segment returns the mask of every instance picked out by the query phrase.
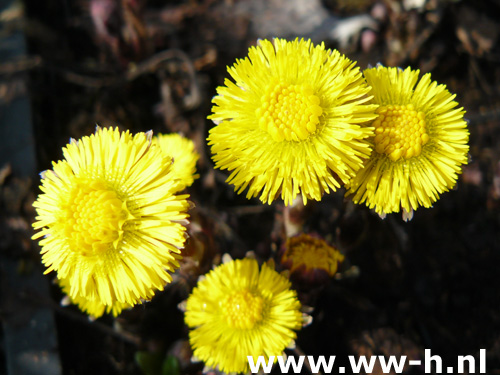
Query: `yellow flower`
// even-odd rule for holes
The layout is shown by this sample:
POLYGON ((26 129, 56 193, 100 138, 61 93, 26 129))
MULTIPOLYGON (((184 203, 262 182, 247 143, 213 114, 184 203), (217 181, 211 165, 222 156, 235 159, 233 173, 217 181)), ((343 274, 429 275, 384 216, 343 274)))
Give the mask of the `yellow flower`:
POLYGON ((353 194, 354 203, 364 203, 383 217, 388 213, 403 211, 403 218, 408 221, 419 206, 430 207, 438 199, 440 194, 452 188, 455 184, 462 167, 468 160, 468 142, 469 134, 466 123, 463 118, 465 111, 461 108, 456 108, 458 104, 445 85, 438 85, 427 73, 418 81, 419 71, 408 68, 404 70, 379 66, 364 71, 367 82, 372 88, 373 102, 381 106, 376 110, 379 115, 372 125, 375 129, 375 135, 372 140, 374 148, 371 158, 366 162, 364 167, 347 185, 347 194, 353 194))
POLYGON ((281 259, 281 262, 290 272, 291 277, 301 282, 308 284, 315 284, 325 282, 337 272, 338 266, 344 259, 344 255, 320 238, 305 234, 301 234, 287 239, 281 259))
POLYGON ((362 125, 375 118, 376 106, 364 104, 369 100, 368 88, 355 64, 337 51, 326 50, 324 44, 314 46, 310 41, 298 40, 291 42, 281 39, 275 39, 274 44, 266 40, 260 41, 258 46, 249 48, 248 58, 238 60, 228 71, 235 83, 226 78, 225 85, 217 89, 218 94, 213 100, 213 114, 208 117, 219 124, 212 128, 208 138, 217 168, 226 169, 232 172, 227 180, 240 193, 248 187, 247 198, 260 195, 260 201, 270 203, 280 195, 288 206, 300 192, 305 203, 309 199, 320 200, 324 192, 334 191, 352 177, 369 155, 371 150, 367 138, 373 135, 373 129, 362 125))
POLYGON ((194 356, 203 361, 208 367, 217 368, 225 373, 234 372, 245 372, 249 370, 247 356, 254 356, 255 362, 260 355, 265 356, 267 364, 269 356, 280 356, 284 349, 297 337, 294 331, 302 328, 302 315, 300 311, 301 306, 295 291, 290 290, 290 282, 264 263, 259 273, 258 261, 251 259, 242 259, 223 264, 210 272, 193 290, 186 303, 185 322, 191 329, 189 336, 194 352, 194 356))
POLYGON ((164 155, 171 157, 173 161, 172 173, 179 179, 183 189, 192 185, 195 179, 199 177, 196 173, 196 163, 199 158, 199 154, 195 150, 193 141, 176 133, 172 133, 167 135, 163 134, 153 137, 153 143, 158 144, 164 155))
POLYGON ((34 203, 38 215, 33 227, 39 231, 32 239, 40 238, 42 261, 48 268, 45 273, 55 271, 70 299, 97 317, 105 310, 118 314, 122 307, 136 304, 142 299, 149 299, 172 279, 168 272, 177 269, 180 250, 185 242, 185 227, 181 224, 187 222, 188 195, 177 195, 178 185, 171 172, 171 159, 163 156, 159 148, 151 144, 150 134, 140 133, 133 136, 128 132, 98 128, 95 134, 71 141, 63 150, 64 160, 52 164, 54 169, 42 173, 42 192, 34 203))
POLYGON ((68 295, 69 301, 74 304, 78 306, 80 310, 84 312, 90 316, 96 318, 101 316, 105 313, 111 313, 115 316, 119 315, 122 310, 135 306, 132 304, 114 301, 112 305, 105 305, 102 301, 98 299, 94 300, 89 299, 82 295, 79 295, 73 298, 69 297, 70 283, 69 279, 67 278, 65 279, 59 280, 59 284, 63 292, 68 295))

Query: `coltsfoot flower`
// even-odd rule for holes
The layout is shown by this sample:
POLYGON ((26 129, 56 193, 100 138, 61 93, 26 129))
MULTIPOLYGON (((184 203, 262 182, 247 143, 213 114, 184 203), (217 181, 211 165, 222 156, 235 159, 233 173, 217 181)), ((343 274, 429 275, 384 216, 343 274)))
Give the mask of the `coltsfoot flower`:
POLYGON ((183 189, 192 185, 195 179, 200 176, 196 173, 196 164, 199 158, 199 155, 196 151, 192 140, 176 133, 170 134, 159 134, 153 138, 153 143, 158 144, 165 155, 170 156, 173 160, 172 173, 179 179, 183 189))
POLYGON ((73 298, 69 297, 70 283, 69 278, 58 280, 59 285, 66 296, 62 301, 62 305, 65 306, 71 304, 77 305, 79 309, 93 318, 97 318, 101 316, 105 313, 111 313, 115 316, 117 316, 125 309, 133 307, 135 305, 128 303, 115 301, 110 305, 106 305, 99 299, 90 299, 83 295, 73 296, 73 298))
POLYGON ((453 188, 462 169, 462 165, 467 164, 469 147, 468 142, 469 134, 464 117, 464 108, 457 108, 458 103, 454 100, 455 96, 448 91, 445 85, 438 85, 427 73, 418 81, 419 71, 408 68, 404 70, 378 66, 364 71, 367 82, 372 88, 373 102, 379 105, 377 119, 371 124, 375 129, 375 135, 371 140, 374 148, 371 157, 357 174, 347 185, 348 191, 355 203, 364 203, 383 217, 389 213, 403 211, 404 220, 412 219, 413 213, 419 206, 430 207, 439 198, 440 194, 453 188))
POLYGON ((185 322, 192 329, 189 334, 190 341, 195 357, 205 362, 207 366, 218 369, 226 373, 249 371, 247 356, 264 356, 267 364, 269 356, 280 356, 284 349, 293 343, 296 337, 295 330, 302 328, 303 320, 300 310, 301 305, 297 298, 296 292, 290 289, 290 281, 265 264, 260 269, 255 259, 232 260, 217 267, 206 275, 193 290, 186 303, 185 322))
POLYGON ((171 279, 169 272, 177 268, 180 250, 185 243, 185 225, 189 206, 188 195, 176 195, 179 186, 171 171, 171 159, 163 156, 159 148, 151 144, 150 134, 140 133, 133 136, 128 132, 98 128, 95 134, 71 141, 63 150, 64 160, 53 163, 53 169, 42 173, 42 192, 34 203, 38 215, 32 227, 39 231, 32 239, 40 239, 42 262, 48 267, 45 273, 55 271, 63 288, 72 301, 95 317, 108 310, 117 315, 123 307, 134 305, 144 299, 149 299, 171 279))
POLYGON ((318 236, 314 236, 303 233, 287 239, 281 257, 281 262, 284 267, 290 270, 290 277, 302 284, 307 285, 317 285, 325 282, 336 273, 339 265, 344 259, 344 255, 318 236))
POLYGON ((213 114, 208 117, 218 124, 210 130, 208 140, 217 168, 232 171, 226 182, 235 184, 235 189, 239 194, 248 188, 247 198, 259 196, 262 202, 270 203, 280 196, 288 206, 300 192, 305 203, 309 199, 320 200, 324 192, 334 191, 352 177, 372 151, 366 138, 373 136, 373 129, 364 125, 375 118, 376 105, 367 104, 369 90, 356 64, 336 51, 326 50, 324 44, 315 46, 309 41, 296 39, 293 43, 282 39, 274 39, 274 44, 267 40, 260 41, 258 46, 249 48, 248 57, 239 60, 228 70, 234 82, 226 78, 225 85, 217 89, 218 94, 213 100, 213 114))

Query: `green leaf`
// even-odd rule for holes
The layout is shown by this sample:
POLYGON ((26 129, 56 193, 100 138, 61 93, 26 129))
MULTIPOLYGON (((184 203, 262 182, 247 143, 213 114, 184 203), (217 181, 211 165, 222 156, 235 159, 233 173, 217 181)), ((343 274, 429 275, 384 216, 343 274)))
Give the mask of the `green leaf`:
POLYGON ((147 351, 137 351, 135 354, 135 360, 144 375, 163 375, 162 368, 163 364, 166 360, 166 358, 164 362, 164 355, 161 353, 155 353, 147 351))
POLYGON ((174 356, 170 355, 163 361, 161 375, 180 375, 180 367, 178 359, 174 356))

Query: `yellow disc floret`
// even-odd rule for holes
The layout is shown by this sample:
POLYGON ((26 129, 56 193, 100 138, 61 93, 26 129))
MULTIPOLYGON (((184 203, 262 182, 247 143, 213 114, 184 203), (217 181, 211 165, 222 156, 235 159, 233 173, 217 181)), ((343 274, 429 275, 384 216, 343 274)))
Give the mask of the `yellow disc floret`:
POLYGON ((319 123, 319 119, 323 112, 320 106, 320 99, 314 94, 312 89, 304 85, 290 85, 282 82, 270 84, 262 100, 262 105, 256 111, 260 129, 268 132, 276 142, 280 142, 284 140, 298 142, 307 139, 309 135, 315 132, 319 123))
POLYGON ((248 289, 235 292, 228 296, 223 305, 223 310, 226 314, 228 323, 232 328, 241 329, 252 329, 256 323, 262 320, 263 316, 263 308, 264 302, 262 297, 253 294, 248 289))
POLYGON ((381 106, 377 111, 379 117, 374 121, 375 133, 374 143, 376 151, 381 154, 385 153, 392 161, 396 161, 402 158, 408 159, 421 154, 422 148, 429 140, 429 136, 426 130, 425 114, 422 112, 417 112, 412 104, 407 105, 395 105, 381 106))
POLYGON ((123 226, 126 220, 131 217, 125 202, 119 199, 115 191, 109 189, 102 183, 94 181, 94 182, 78 184, 70 194, 66 213, 65 232, 73 251, 77 251, 84 255, 92 255, 106 250, 112 246, 116 249, 123 236, 123 226))

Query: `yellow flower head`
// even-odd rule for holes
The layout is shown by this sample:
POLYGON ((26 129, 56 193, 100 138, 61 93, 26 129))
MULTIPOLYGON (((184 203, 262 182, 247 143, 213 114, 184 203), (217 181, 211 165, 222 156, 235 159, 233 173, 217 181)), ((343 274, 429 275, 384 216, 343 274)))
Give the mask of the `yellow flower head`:
POLYGON ((195 150, 193 141, 176 133, 170 134, 160 134, 154 137, 153 138, 153 143, 158 144, 164 155, 171 157, 173 160, 172 174, 179 179, 183 189, 192 185, 195 179, 199 177, 196 173, 196 164, 199 158, 199 154, 195 150))
POLYGON ((40 242, 43 263, 48 267, 45 273, 55 271, 70 299, 96 317, 106 310, 118 314, 122 307, 134 305, 142 299, 148 299, 172 280, 169 272, 178 267, 179 252, 185 241, 185 228, 182 224, 187 219, 188 195, 175 195, 180 187, 171 172, 171 159, 163 156, 157 146, 152 146, 149 135, 141 132, 133 136, 128 132, 98 128, 95 134, 71 141, 63 150, 64 160, 52 164, 54 169, 44 172, 41 187, 42 193, 34 203, 38 214, 33 227, 39 231, 32 239, 43 238, 40 242))
POLYGON ((290 282, 264 263, 259 273, 258 261, 251 259, 242 259, 223 264, 210 272, 193 290, 187 301, 185 317, 186 324, 192 329, 189 335, 191 345, 194 351, 194 356, 203 361, 208 367, 217 368, 225 373, 236 372, 245 372, 249 370, 247 356, 264 356, 267 363, 269 356, 280 356, 284 350, 297 337, 294 331, 302 328, 302 315, 300 311, 301 306, 295 291, 290 290, 290 282))
POLYGON ((323 239, 306 234, 301 234, 287 239, 281 259, 281 263, 290 271, 291 277, 308 284, 322 283, 337 272, 338 266, 344 259, 344 256, 336 249, 326 243, 323 239))
POLYGON ((226 182, 234 184, 239 194, 248 187, 247 198, 260 195, 260 201, 270 203, 280 195, 288 206, 300 192, 305 203, 309 199, 320 200, 324 192, 334 191, 343 183, 347 182, 362 165, 363 160, 369 156, 371 150, 367 138, 373 135, 373 129, 362 125, 375 118, 375 105, 367 105, 369 90, 355 64, 337 51, 326 50, 324 44, 314 46, 311 41, 297 40, 291 42, 281 39, 275 39, 274 44, 267 40, 260 41, 258 46, 249 48, 248 58, 238 60, 228 71, 234 81, 227 79, 224 86, 218 88, 217 95, 213 100, 213 114, 208 117, 219 124, 212 128, 208 137, 216 167, 232 171, 226 182))
POLYGON ((413 213, 419 206, 430 207, 438 199, 440 194, 452 188, 455 184, 462 167, 468 160, 468 141, 469 133, 463 117, 465 112, 462 108, 456 108, 458 104, 445 85, 438 85, 427 73, 418 81, 419 71, 408 68, 404 70, 378 66, 364 71, 367 82, 372 88, 373 102, 381 106, 376 110, 379 115, 372 125, 375 129, 375 134, 372 140, 374 149, 371 158, 366 162, 364 167, 348 184, 348 194, 353 194, 354 203, 365 203, 383 217, 386 213, 399 212, 402 207, 404 220, 411 219, 413 213))

